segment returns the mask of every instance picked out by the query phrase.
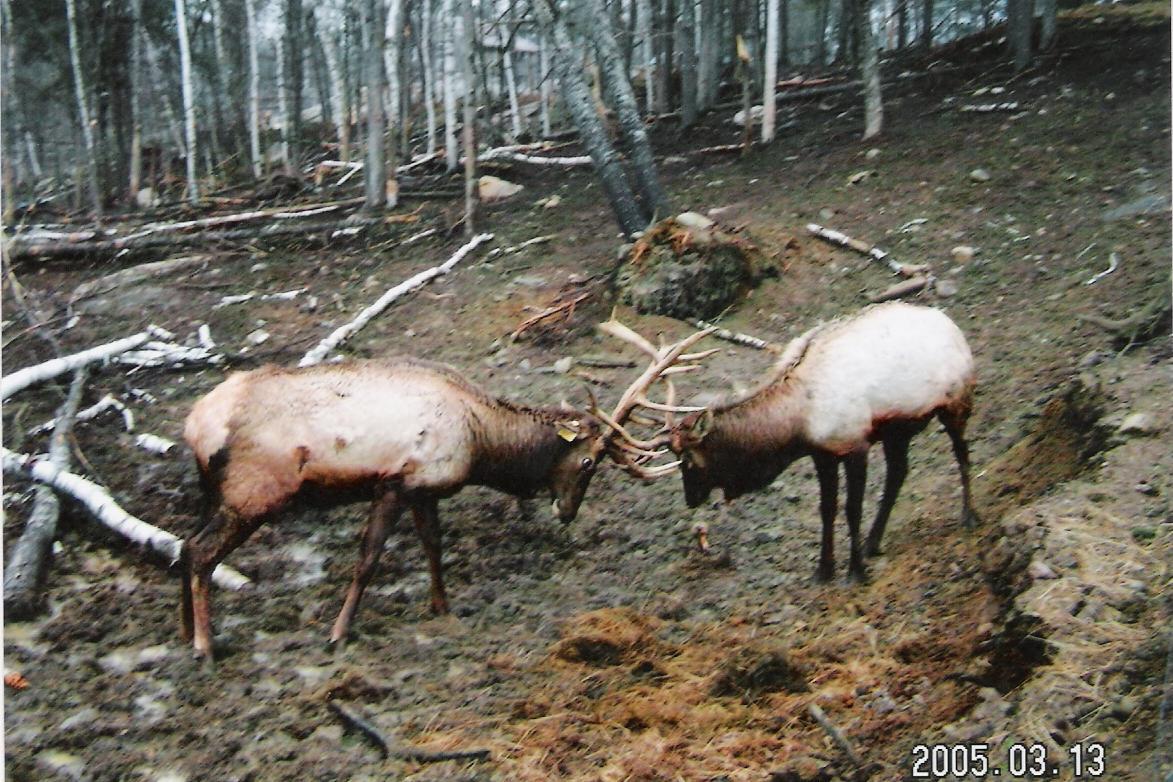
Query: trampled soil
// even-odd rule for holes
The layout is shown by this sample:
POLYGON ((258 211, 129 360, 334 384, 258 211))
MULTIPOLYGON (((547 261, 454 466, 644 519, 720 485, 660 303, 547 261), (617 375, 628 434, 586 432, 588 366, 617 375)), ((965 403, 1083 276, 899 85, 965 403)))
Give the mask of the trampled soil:
MULTIPOLYGON (((785 780, 914 778, 917 744, 989 745, 988 759, 1008 780, 1013 762, 1039 746, 1062 779, 1073 778, 1072 745, 1103 747, 1107 780, 1149 780, 1170 772, 1169 727, 1157 733, 1168 646, 1173 353, 1167 333, 1128 347, 1078 314, 1120 319, 1170 290, 1170 88, 1168 6, 1088 8, 1064 19, 1057 52, 1016 78, 974 41, 938 53, 929 73, 887 93, 885 137, 863 145, 860 100, 851 92, 785 105, 789 123, 776 144, 741 157, 686 153, 740 137, 723 113, 685 136, 667 121, 653 133, 676 206, 703 212, 720 206, 724 225, 743 230, 782 266, 721 323, 781 343, 821 320, 857 309, 894 280, 885 268, 805 234, 811 221, 875 242, 906 263, 929 263, 954 295, 918 299, 944 308, 969 336, 981 382, 971 431, 979 528, 960 527, 958 481, 947 438, 932 428, 913 442, 911 471, 868 585, 845 580, 845 528, 839 527, 840 579, 822 586, 812 579, 819 541, 814 470, 796 464, 768 492, 688 511, 675 478, 648 486, 603 469, 571 525, 488 490, 468 489, 440 506, 452 616, 429 615, 424 557, 407 522, 393 535, 343 653, 325 647, 353 563, 365 508, 295 513, 260 531, 228 560, 256 582, 252 591, 214 594, 219 661, 213 674, 199 668, 177 636, 178 577, 69 508, 48 583, 48 610, 39 620, 5 625, 5 670, 23 675, 27 689, 5 688, 5 768, 9 779, 121 780, 785 780), (394 742, 431 750, 490 750, 488 761, 426 763, 386 758, 326 708, 332 698, 359 712, 394 742), (815 703, 847 737, 865 765, 858 770, 809 714, 815 703), (966 114, 960 105, 1017 100, 1019 111, 966 114), (707 522, 714 551, 697 553, 690 530, 707 522), (1119 269, 1088 286, 1116 252, 1119 269), (1135 413, 1145 416, 1138 431, 1116 431, 1135 413), (951 256, 959 244, 977 248, 970 262, 951 256)), ((505 174, 527 188, 483 217, 499 248, 553 233, 553 241, 489 259, 485 251, 376 319, 343 350, 354 357, 410 353, 450 363, 493 392, 536 404, 583 398, 580 379, 547 370, 560 358, 618 351, 592 329, 612 307, 600 290, 576 307, 569 329, 509 343, 508 333, 570 285, 610 273, 619 244, 611 217, 590 172, 517 169, 505 174), (534 203, 554 193, 563 199, 553 210, 534 203)), ((69 351, 101 343, 155 322, 187 337, 203 322, 240 367, 293 362, 395 283, 448 257, 461 240, 435 237, 407 248, 207 249, 207 267, 90 300, 61 340, 69 351), (213 307, 224 295, 305 288, 297 299, 213 307), (259 327, 270 339, 242 351, 259 327)), ((198 526, 199 488, 186 450, 162 458, 140 451, 110 417, 78 426, 76 460, 132 513, 185 537, 198 526)), ((85 401, 144 388, 156 401, 133 401, 139 429, 178 440, 190 404, 225 377, 225 368, 125 371, 111 366, 92 376, 85 401)), ((769 355, 723 343, 708 372, 680 382, 685 400, 747 387, 770 365, 769 355)), ((57 313, 76 286, 118 267, 75 261, 18 265, 20 282, 57 313)), ((27 452, 45 444, 22 433, 54 413, 67 379, 14 396, 4 407, 5 446, 27 452)), ((6 297, 4 364, 9 371, 50 356, 6 297)), ((4 537, 6 554, 31 505, 24 480, 6 478, 4 537)), ((639 370, 590 368, 600 399, 611 402, 639 370)), ((452 222, 457 206, 429 201, 399 236, 452 222)), ((626 323, 675 339, 687 325, 620 309, 626 323)), ((884 469, 875 449, 866 512, 871 514, 884 469)))

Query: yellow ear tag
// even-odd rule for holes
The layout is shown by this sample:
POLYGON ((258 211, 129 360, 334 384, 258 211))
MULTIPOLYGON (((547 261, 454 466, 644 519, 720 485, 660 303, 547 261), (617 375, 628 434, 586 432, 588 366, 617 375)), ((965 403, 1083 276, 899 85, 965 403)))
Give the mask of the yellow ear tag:
POLYGON ((558 435, 567 442, 572 442, 577 438, 577 433, 566 427, 560 427, 558 430, 558 435))

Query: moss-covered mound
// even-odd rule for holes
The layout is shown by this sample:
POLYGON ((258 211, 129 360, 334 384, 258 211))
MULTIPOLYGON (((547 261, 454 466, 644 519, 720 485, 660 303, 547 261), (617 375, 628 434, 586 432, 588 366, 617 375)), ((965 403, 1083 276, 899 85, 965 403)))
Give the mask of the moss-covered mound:
POLYGON ((643 235, 622 258, 616 270, 615 285, 619 299, 642 312, 687 319, 715 317, 733 305, 766 274, 775 270, 763 263, 760 251, 749 241, 723 231, 710 219, 695 213, 686 213, 661 221, 643 235))

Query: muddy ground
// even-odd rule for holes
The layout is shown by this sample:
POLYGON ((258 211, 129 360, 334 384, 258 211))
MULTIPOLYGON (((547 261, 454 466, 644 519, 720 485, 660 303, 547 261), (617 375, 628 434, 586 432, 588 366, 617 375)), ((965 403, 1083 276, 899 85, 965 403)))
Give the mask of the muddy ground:
MULTIPOLYGON (((725 780, 910 779, 920 743, 989 744, 990 764, 1010 779, 1012 754, 1040 747, 1061 780, 1073 778, 1072 746, 1103 747, 1107 780, 1151 780, 1170 772, 1169 727, 1157 726, 1168 648, 1173 354, 1167 332, 1127 345, 1079 314, 1121 318, 1170 291, 1170 87, 1168 6, 1107 6, 1063 18, 1058 52, 1017 78, 970 42, 935 54, 937 74, 889 91, 882 140, 860 144, 861 106, 851 93, 786 105, 788 124, 774 146, 740 157, 683 154, 739 137, 722 116, 683 136, 670 124, 654 129, 666 184, 680 209, 716 209, 782 265, 722 325, 781 343, 824 318, 855 310, 893 281, 885 269, 805 235, 812 221, 876 242, 903 261, 930 263, 951 296, 918 299, 944 308, 969 336, 981 382, 971 429, 979 528, 960 528, 958 479, 946 437, 931 428, 914 442, 911 472, 868 585, 829 583, 813 582, 819 535, 813 469, 797 464, 768 492, 688 511, 676 479, 642 486, 613 470, 601 470, 576 521, 566 526, 505 496, 471 488, 441 505, 452 616, 430 616, 423 555, 407 523, 393 535, 344 653, 324 644, 351 570, 364 508, 294 514, 259 532, 228 560, 256 582, 252 591, 214 595, 219 660, 214 675, 199 668, 177 636, 178 577, 69 508, 48 583, 48 611, 38 620, 4 626, 4 666, 29 684, 5 690, 5 770, 11 780, 440 780, 725 780), (361 713, 396 743, 433 750, 490 750, 484 762, 388 760, 326 708, 332 699, 361 713), (859 770, 809 715, 815 703, 848 738, 865 766, 859 770), (960 104, 1017 100, 1019 112, 959 113, 960 104), (694 551, 690 529, 708 522, 714 551, 694 551), (1115 251, 1120 268, 1088 286, 1115 251), (954 260, 956 245, 976 247, 973 260, 954 260)), ((554 241, 490 259, 486 251, 373 321, 343 352, 357 357, 412 353, 449 362, 492 391, 529 403, 583 398, 580 380, 546 370, 561 358, 618 351, 591 329, 612 306, 601 292, 579 305, 568 329, 511 344, 506 335, 566 286, 609 273, 619 244, 612 219, 589 172, 507 171, 527 189, 484 215, 498 248, 552 233, 554 241), (562 204, 547 210, 534 203, 556 193, 562 204)), ((208 266, 79 304, 80 320, 59 339, 76 350, 158 323, 187 338, 204 322, 240 368, 266 361, 288 364, 395 283, 448 257, 461 240, 434 238, 397 251, 394 238, 455 221, 458 204, 426 201, 413 224, 393 226, 366 247, 202 247, 208 266), (298 299, 213 307, 224 295, 303 288, 298 299), (246 337, 261 327, 271 336, 256 347, 246 337)), ((185 537, 197 528, 198 486, 186 452, 158 458, 137 449, 111 418, 78 426, 75 459, 131 512, 185 537)), ((111 391, 133 404, 140 430, 178 439, 189 405, 223 378, 226 368, 126 371, 112 366, 92 376, 85 404, 111 391)), ((16 275, 49 309, 62 313, 72 290, 117 265, 79 261, 17 265, 16 275)), ((725 344, 706 375, 682 384, 685 398, 746 387, 770 365, 768 355, 725 344)), ((44 447, 22 433, 54 412, 67 380, 15 396, 4 408, 5 445, 22 451, 44 447)), ((25 328, 6 291, 4 364, 9 370, 47 358, 47 346, 25 328)), ((7 478, 4 530, 6 554, 31 504, 25 481, 7 478)), ((637 370, 589 368, 604 401, 613 400, 637 370)), ((685 335, 685 324, 620 312, 643 332, 685 335)), ((873 458, 866 513, 873 509, 884 466, 873 458)))

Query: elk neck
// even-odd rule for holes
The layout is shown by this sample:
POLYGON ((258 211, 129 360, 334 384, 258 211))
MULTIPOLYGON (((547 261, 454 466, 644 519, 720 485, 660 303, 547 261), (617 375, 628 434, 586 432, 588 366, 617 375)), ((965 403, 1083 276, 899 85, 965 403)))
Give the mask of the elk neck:
POLYGON ((534 409, 497 401, 473 409, 473 440, 475 451, 468 483, 487 486, 516 496, 529 497, 548 485, 549 475, 557 460, 564 454, 568 444, 558 434, 557 420, 565 415, 552 410, 534 409))

